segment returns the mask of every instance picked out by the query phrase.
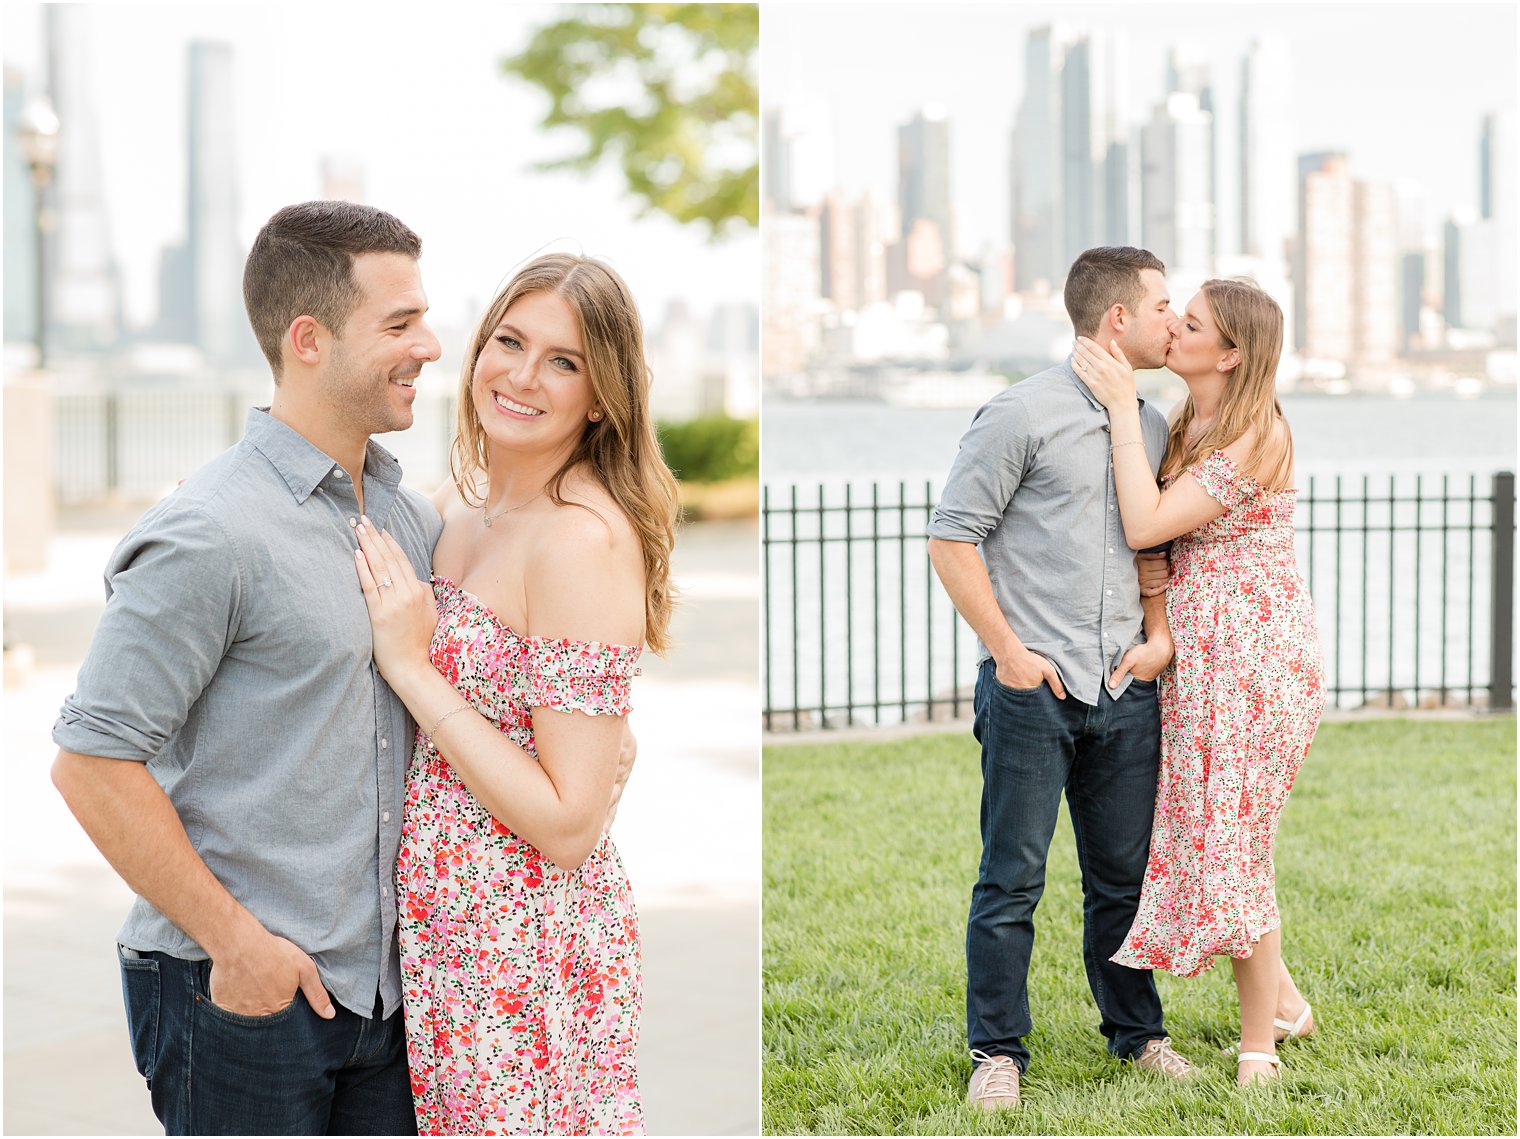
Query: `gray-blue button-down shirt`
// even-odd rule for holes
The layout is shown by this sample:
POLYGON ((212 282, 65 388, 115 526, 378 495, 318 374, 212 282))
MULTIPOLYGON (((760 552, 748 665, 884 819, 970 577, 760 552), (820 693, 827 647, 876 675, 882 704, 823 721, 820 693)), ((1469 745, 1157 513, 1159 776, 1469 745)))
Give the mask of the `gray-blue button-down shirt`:
MULTIPOLYGON (((1025 647, 1052 660, 1068 692, 1086 704, 1096 704, 1101 691, 1117 698, 1131 683, 1128 673, 1118 690, 1107 689, 1106 678, 1129 648, 1144 641, 1135 557, 1124 537, 1114 485, 1107 412, 1076 375, 1068 359, 1001 392, 978 410, 964 438, 926 532, 930 537, 978 544, 1000 609, 1025 647)), ((1155 472, 1164 454, 1168 426, 1163 415, 1142 400, 1140 412, 1146 452, 1155 472)), ((992 655, 979 639, 979 661, 992 655)))
MULTIPOLYGON (((147 512, 115 550, 106 571, 107 603, 79 677, 53 731, 60 748, 83 754, 144 762, 169 796, 194 847, 220 882, 268 929, 311 954, 333 999, 361 1016, 372 1016, 378 991, 388 1017, 400 1004, 393 872, 399 842, 404 774, 413 736, 412 718, 373 666, 371 631, 355 568, 353 527, 360 510, 352 481, 331 457, 262 409, 253 409, 244 439, 147 512)), ((442 522, 435 507, 401 484, 396 459, 372 441, 363 468, 365 514, 391 532, 425 579, 442 522)), ((203 960, 205 951, 140 897, 118 938, 126 947, 203 960)))

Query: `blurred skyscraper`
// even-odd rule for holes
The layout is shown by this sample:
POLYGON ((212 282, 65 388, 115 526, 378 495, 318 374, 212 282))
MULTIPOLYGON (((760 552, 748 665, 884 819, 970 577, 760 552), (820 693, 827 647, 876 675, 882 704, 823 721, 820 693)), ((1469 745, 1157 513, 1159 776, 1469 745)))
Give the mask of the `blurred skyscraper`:
POLYGON ((1275 36, 1254 40, 1242 64, 1239 149, 1240 157, 1240 251, 1246 255, 1267 262, 1282 271, 1295 225, 1294 154, 1292 136, 1292 62, 1286 41, 1275 36))
POLYGON ((817 219, 801 213, 769 213, 762 228, 763 254, 762 311, 764 315, 764 332, 762 340, 762 374, 770 378, 801 373, 818 341, 816 314, 820 299, 820 245, 817 219))
POLYGON ((222 42, 195 40, 188 45, 186 144, 186 233, 184 243, 164 250, 160 265, 158 338, 197 346, 210 366, 223 368, 262 360, 246 320, 241 287, 245 253, 236 236, 238 199, 235 136, 235 100, 232 47, 222 42))
POLYGON ((791 185, 792 138, 785 130, 783 111, 779 108, 773 108, 764 113, 763 130, 762 201, 777 212, 787 212, 793 208, 791 185))
POLYGON ((1393 186, 1385 182, 1357 180, 1354 184, 1352 200, 1353 218, 1352 268, 1353 360, 1360 364, 1380 365, 1389 363, 1401 350, 1399 330, 1399 273, 1398 214, 1393 186))
POLYGON ((66 355, 97 352, 115 347, 121 333, 121 293, 119 276, 112 257, 102 191, 89 43, 92 26, 87 5, 51 4, 43 6, 49 92, 60 123, 57 164, 52 192, 53 228, 45 249, 49 292, 48 349, 66 355))
POLYGON ((1084 249, 1097 244, 1125 244, 1133 241, 1140 216, 1141 183, 1139 155, 1121 104, 1127 84, 1127 45, 1121 34, 1104 31, 1077 33, 1058 24, 1031 29, 1025 40, 1025 85, 1013 132, 1011 235, 1014 243, 1013 284, 1020 293, 1059 287, 1072 260, 1084 249))
POLYGON ((1207 56, 1203 48, 1190 40, 1172 46, 1168 53, 1166 85, 1166 93, 1185 93, 1194 97, 1201 112, 1208 115, 1206 177, 1203 198, 1207 203, 1210 220, 1208 236, 1207 263, 1211 266, 1219 251, 1219 217, 1217 191, 1218 121, 1212 78, 1207 56))
POLYGON ((935 225, 943 257, 947 260, 955 253, 950 185, 949 125, 942 107, 931 105, 921 110, 908 122, 898 127, 900 235, 907 240, 921 220, 935 225))
POLYGON ((1295 269, 1297 346, 1305 357, 1345 361, 1352 355, 1352 230, 1353 188, 1345 153, 1325 152, 1302 155, 1299 160, 1300 180, 1300 225, 1298 256, 1295 269))
POLYGON ((826 195, 820 214, 820 295, 833 302, 838 310, 853 310, 861 307, 859 258, 857 240, 859 228, 854 203, 849 202, 842 191, 835 190, 826 195))
POLYGON ((1105 239, 1114 220, 1109 213, 1107 172, 1111 145, 1126 143, 1120 107, 1125 42, 1113 34, 1096 31, 1081 36, 1067 48, 1061 70, 1060 132, 1061 152, 1062 243, 1058 259, 1060 278, 1079 252, 1105 239))
POLYGON ((19 135, 20 119, 29 92, 20 74, 7 65, 4 71, 3 193, 4 197, 4 338, 7 343, 34 343, 36 334, 36 306, 35 289, 37 252, 35 206, 35 189, 19 135))
POLYGON ((1157 104, 1150 122, 1144 128, 1142 148, 1142 245, 1161 258, 1172 275, 1200 280, 1212 273, 1215 218, 1211 190, 1213 116, 1201 108, 1196 94, 1176 91, 1157 104))
POLYGON ((1298 343, 1305 357, 1384 366, 1400 353, 1400 279, 1399 213, 1393 187, 1387 183, 1352 179, 1346 154, 1330 152, 1301 155, 1301 229, 1296 291, 1298 343))
POLYGON ((1430 305, 1431 297, 1439 295, 1439 277, 1431 273, 1437 260, 1429 255, 1432 247, 1425 218, 1428 203, 1422 185, 1411 180, 1402 180, 1393 185, 1397 212, 1397 239, 1399 263, 1399 338, 1401 350, 1423 349, 1439 342, 1439 334, 1430 322, 1439 316, 1430 305))
POLYGON ((195 41, 189 45, 187 149, 187 232, 195 322, 195 341, 213 364, 230 363, 240 355, 248 331, 240 292, 244 256, 236 238, 237 202, 233 52, 227 43, 195 41))
POLYGON ((1500 344, 1512 347, 1516 344, 1517 283, 1516 277, 1520 251, 1517 247, 1516 198, 1520 191, 1516 183, 1516 123, 1513 109, 1486 115, 1483 121, 1480 148, 1480 210, 1482 218, 1492 225, 1492 240, 1495 251, 1494 322, 1500 344))
POLYGON ((1011 236, 1015 246, 1015 289, 1032 292, 1042 283, 1053 288, 1063 279, 1068 262, 1062 261, 1063 205, 1062 185, 1061 72, 1069 32, 1057 25, 1032 29, 1026 38, 1024 56, 1025 91, 1017 113, 1013 144, 1011 236))

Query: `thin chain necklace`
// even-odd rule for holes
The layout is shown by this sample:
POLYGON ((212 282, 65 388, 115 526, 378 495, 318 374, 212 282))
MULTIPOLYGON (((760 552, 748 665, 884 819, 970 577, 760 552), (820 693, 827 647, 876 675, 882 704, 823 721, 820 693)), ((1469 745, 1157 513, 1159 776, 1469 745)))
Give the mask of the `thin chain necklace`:
POLYGON ((484 524, 487 528, 491 527, 493 520, 526 507, 543 495, 547 489, 547 485, 530 498, 515 506, 505 506, 494 514, 487 513, 483 504, 482 508, 484 524))

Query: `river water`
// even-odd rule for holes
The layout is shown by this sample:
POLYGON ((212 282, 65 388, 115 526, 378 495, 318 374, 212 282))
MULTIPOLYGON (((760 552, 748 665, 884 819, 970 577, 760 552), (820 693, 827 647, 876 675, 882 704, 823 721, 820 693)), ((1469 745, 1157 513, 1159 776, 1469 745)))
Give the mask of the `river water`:
MULTIPOLYGON (((1402 399, 1374 396, 1301 396, 1282 399, 1284 410, 1293 431, 1297 465, 1301 474, 1482 473, 1514 468, 1516 457, 1516 397, 1512 390, 1467 400, 1437 393, 1402 399)), ((794 481, 807 484, 828 480, 943 480, 974 409, 911 409, 861 401, 789 402, 766 398, 762 415, 763 480, 774 486, 794 481)))

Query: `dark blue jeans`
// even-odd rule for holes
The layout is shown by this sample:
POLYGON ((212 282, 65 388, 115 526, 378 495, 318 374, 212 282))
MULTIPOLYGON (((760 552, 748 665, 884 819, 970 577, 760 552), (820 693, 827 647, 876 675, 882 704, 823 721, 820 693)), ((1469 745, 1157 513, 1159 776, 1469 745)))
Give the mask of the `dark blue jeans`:
POLYGON ((1113 1055, 1130 1059, 1148 1040, 1164 1035, 1162 1012, 1151 973, 1117 965, 1108 960, 1120 947, 1136 913, 1148 855, 1159 763, 1160 732, 1155 683, 1135 681, 1116 701, 1101 693, 1097 706, 1085 705, 1069 694, 1062 701, 1044 684, 1033 690, 1010 689, 997 682, 993 660, 980 668, 975 693, 975 734, 982 747, 983 792, 981 804, 982 860, 972 897, 967 935, 969 1046, 992 1055, 1010 1055, 1023 1071, 1030 1059, 1023 1040, 1032 1028, 1026 983, 1034 939, 1034 913, 1044 888, 1047 855, 1064 789, 1074 829, 1084 898, 1083 955, 1089 984, 1101 1016, 1100 1028, 1113 1055))
POLYGON ((361 1017, 335 1003, 335 1019, 317 1017, 300 992, 288 1007, 266 1018, 231 1013, 212 1004, 208 994, 209 961, 187 961, 154 952, 131 957, 118 950, 134 1059, 149 1088, 154 1111, 168 1134, 324 1135, 416 1134, 401 1011, 383 1021, 378 1000, 373 1018, 361 1017))

